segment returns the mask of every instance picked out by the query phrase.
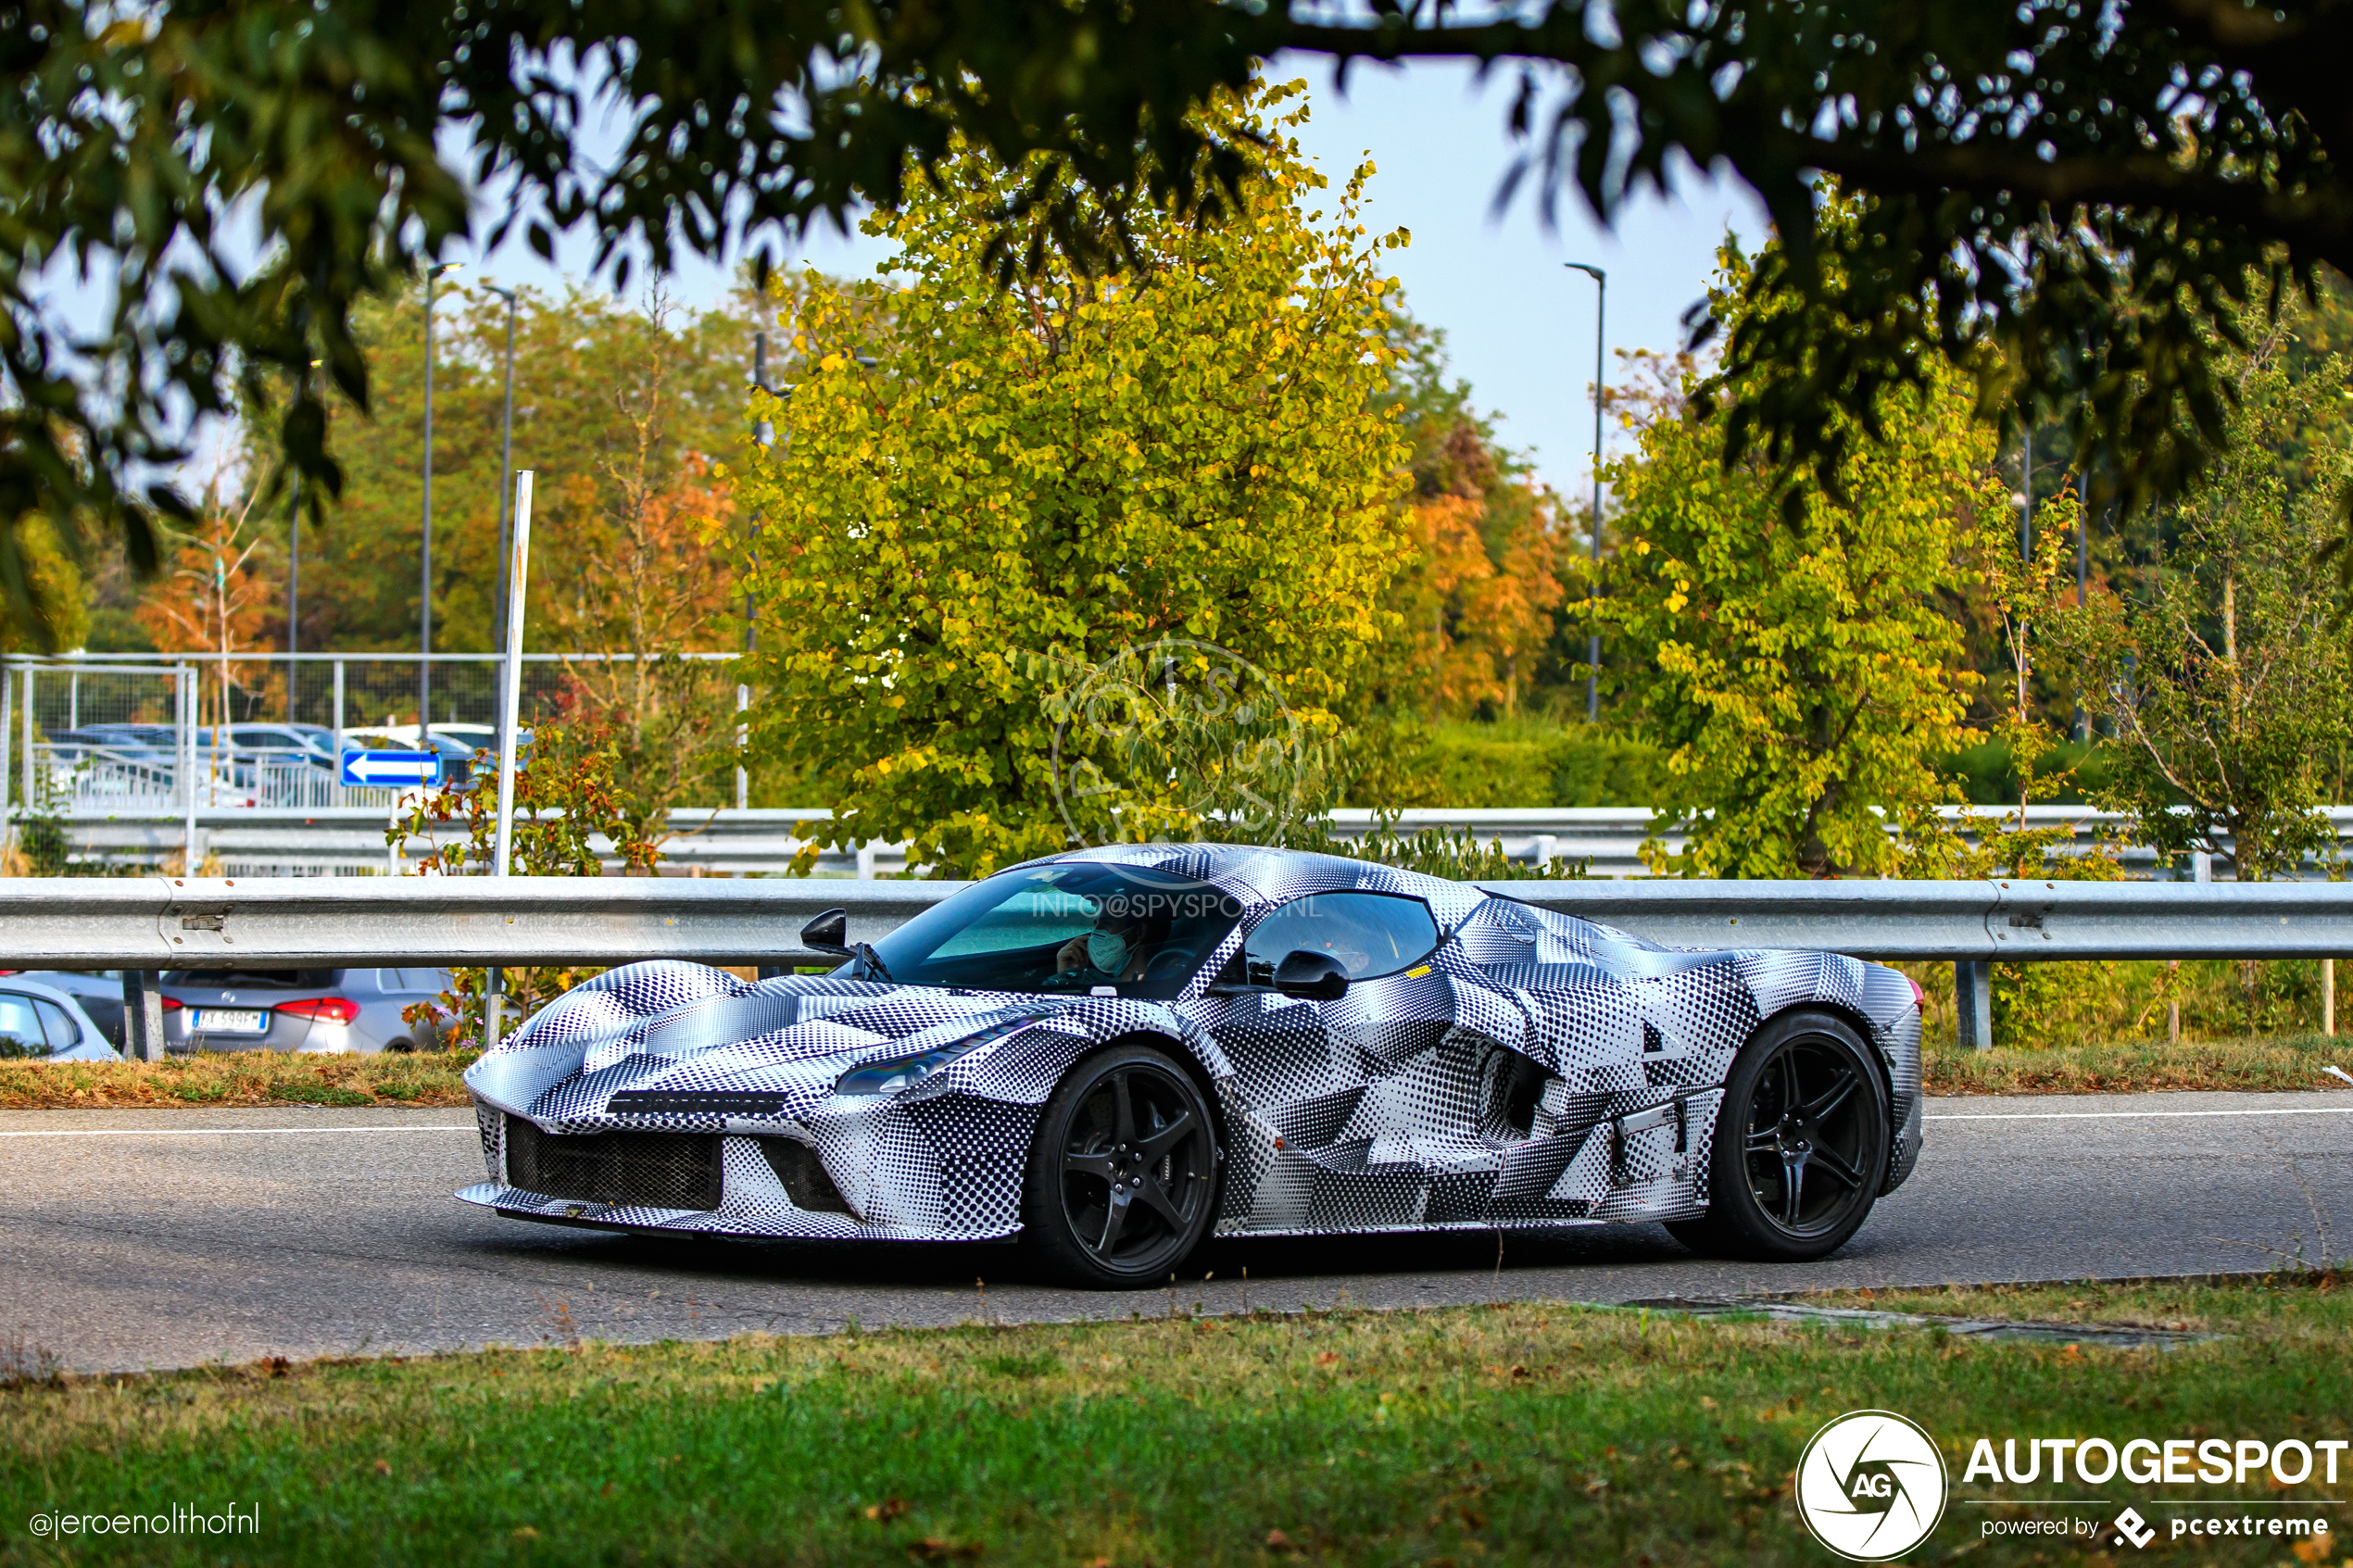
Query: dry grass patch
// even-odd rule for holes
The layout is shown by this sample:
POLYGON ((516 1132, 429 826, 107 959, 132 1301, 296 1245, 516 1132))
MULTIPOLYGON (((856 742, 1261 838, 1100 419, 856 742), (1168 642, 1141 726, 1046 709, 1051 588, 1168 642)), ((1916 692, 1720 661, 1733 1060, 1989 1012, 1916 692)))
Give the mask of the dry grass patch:
POLYGON ((140 1107, 252 1106, 284 1103, 446 1107, 470 1104, 460 1075, 478 1053, 384 1053, 377 1055, 310 1055, 256 1051, 196 1054, 156 1062, 57 1063, 0 1061, 0 1109, 109 1109, 140 1107))
POLYGON ((2332 1063, 2353 1072, 2353 1041, 2311 1035, 2181 1042, 2137 1040, 2056 1047, 1999 1047, 1982 1052, 1932 1045, 1924 1055, 1924 1078, 1930 1094, 1948 1096, 2148 1092, 2162 1090, 2306 1090, 2351 1087, 2322 1071, 2332 1063))

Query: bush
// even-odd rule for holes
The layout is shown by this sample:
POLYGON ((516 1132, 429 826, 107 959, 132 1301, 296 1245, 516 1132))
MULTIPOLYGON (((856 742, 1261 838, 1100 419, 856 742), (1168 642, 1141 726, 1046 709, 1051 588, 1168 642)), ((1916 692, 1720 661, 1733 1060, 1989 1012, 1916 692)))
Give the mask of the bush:
POLYGON ((1393 763, 1362 772, 1348 803, 1360 807, 1488 809, 1649 805, 1664 771, 1660 753, 1643 742, 1598 727, 1534 719, 1511 719, 1492 722, 1446 721, 1428 726, 1402 725, 1384 739, 1395 747, 1393 763))

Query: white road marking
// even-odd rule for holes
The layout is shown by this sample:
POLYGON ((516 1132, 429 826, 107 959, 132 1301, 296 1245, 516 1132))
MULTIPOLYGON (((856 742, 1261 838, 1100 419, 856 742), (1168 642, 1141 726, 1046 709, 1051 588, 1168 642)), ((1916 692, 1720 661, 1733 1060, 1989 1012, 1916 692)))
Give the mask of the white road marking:
POLYGON ((2166 1110, 1991 1113, 1940 1113, 1924 1115, 1924 1121, 1940 1122, 2071 1120, 2291 1116, 2337 1114, 2353 1114, 2353 1106, 2166 1110))
POLYGON ((57 1129, 0 1131, 0 1138, 58 1137, 121 1135, 135 1136, 289 1135, 347 1133, 477 1132, 476 1124, 447 1124, 307 1128, 241 1128, 237 1127, 145 1129, 137 1128, 98 1129, 57 1129))

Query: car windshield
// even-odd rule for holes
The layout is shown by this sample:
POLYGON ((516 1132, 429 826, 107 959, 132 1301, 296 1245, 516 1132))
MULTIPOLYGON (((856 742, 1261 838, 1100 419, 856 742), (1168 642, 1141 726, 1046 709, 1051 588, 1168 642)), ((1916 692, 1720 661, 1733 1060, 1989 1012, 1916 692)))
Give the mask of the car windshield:
POLYGON ((855 960, 836 972, 911 985, 976 989, 1088 993, 1106 986, 1126 997, 1174 999, 1239 919, 1243 908, 1231 895, 1206 884, 1127 866, 1064 862, 1002 872, 965 889, 896 929, 873 947, 886 974, 869 976, 855 960))

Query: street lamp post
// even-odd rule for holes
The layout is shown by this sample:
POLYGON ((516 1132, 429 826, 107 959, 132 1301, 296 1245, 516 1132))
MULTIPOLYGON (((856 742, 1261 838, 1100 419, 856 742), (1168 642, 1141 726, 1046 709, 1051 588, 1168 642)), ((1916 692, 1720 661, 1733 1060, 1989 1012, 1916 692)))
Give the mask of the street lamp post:
MULTIPOLYGON (((499 555, 503 578, 494 593, 494 646, 505 647, 507 617, 512 613, 509 601, 508 576, 504 565, 510 558, 511 521, 510 484, 513 476, 512 438, 514 372, 514 335, 518 300, 516 290, 485 283, 486 291, 504 299, 508 307, 505 339, 504 395, 501 473, 498 481, 499 507, 499 555)), ((503 742, 507 726, 517 720, 509 710, 509 692, 516 684, 502 677, 494 699, 494 743, 503 742)))
MULTIPOLYGON (((1602 556, 1602 486, 1605 332, 1605 270, 1588 264, 1571 262, 1567 267, 1589 274, 1596 282, 1596 372, 1593 395, 1594 428, 1592 458, 1592 551, 1597 584, 1602 556)), ((1598 673, 1600 641, 1597 624, 1589 637, 1588 722, 1598 721, 1598 673)))
POLYGON ((457 270, 459 263, 428 265, 425 278, 423 445, 421 570, 421 653, 418 676, 419 706, 419 749, 429 747, 431 682, 433 566, 432 528, 434 366, 433 322, 434 282, 440 273, 457 270))
POLYGON ((304 497, 304 484, 301 473, 297 470, 293 484, 293 506, 289 530, 289 544, 286 650, 288 655, 286 720, 290 727, 298 721, 296 684, 299 664, 295 656, 298 651, 299 558, 300 530, 304 497))
MULTIPOLYGON (((287 608, 288 621, 286 646, 288 655, 286 721, 290 727, 298 721, 296 681, 299 666, 295 655, 298 653, 299 558, 300 530, 304 498, 304 479, 298 469, 293 485, 293 511, 289 531, 289 572, 287 608)), ((309 366, 315 371, 322 362, 313 359, 309 366)))

